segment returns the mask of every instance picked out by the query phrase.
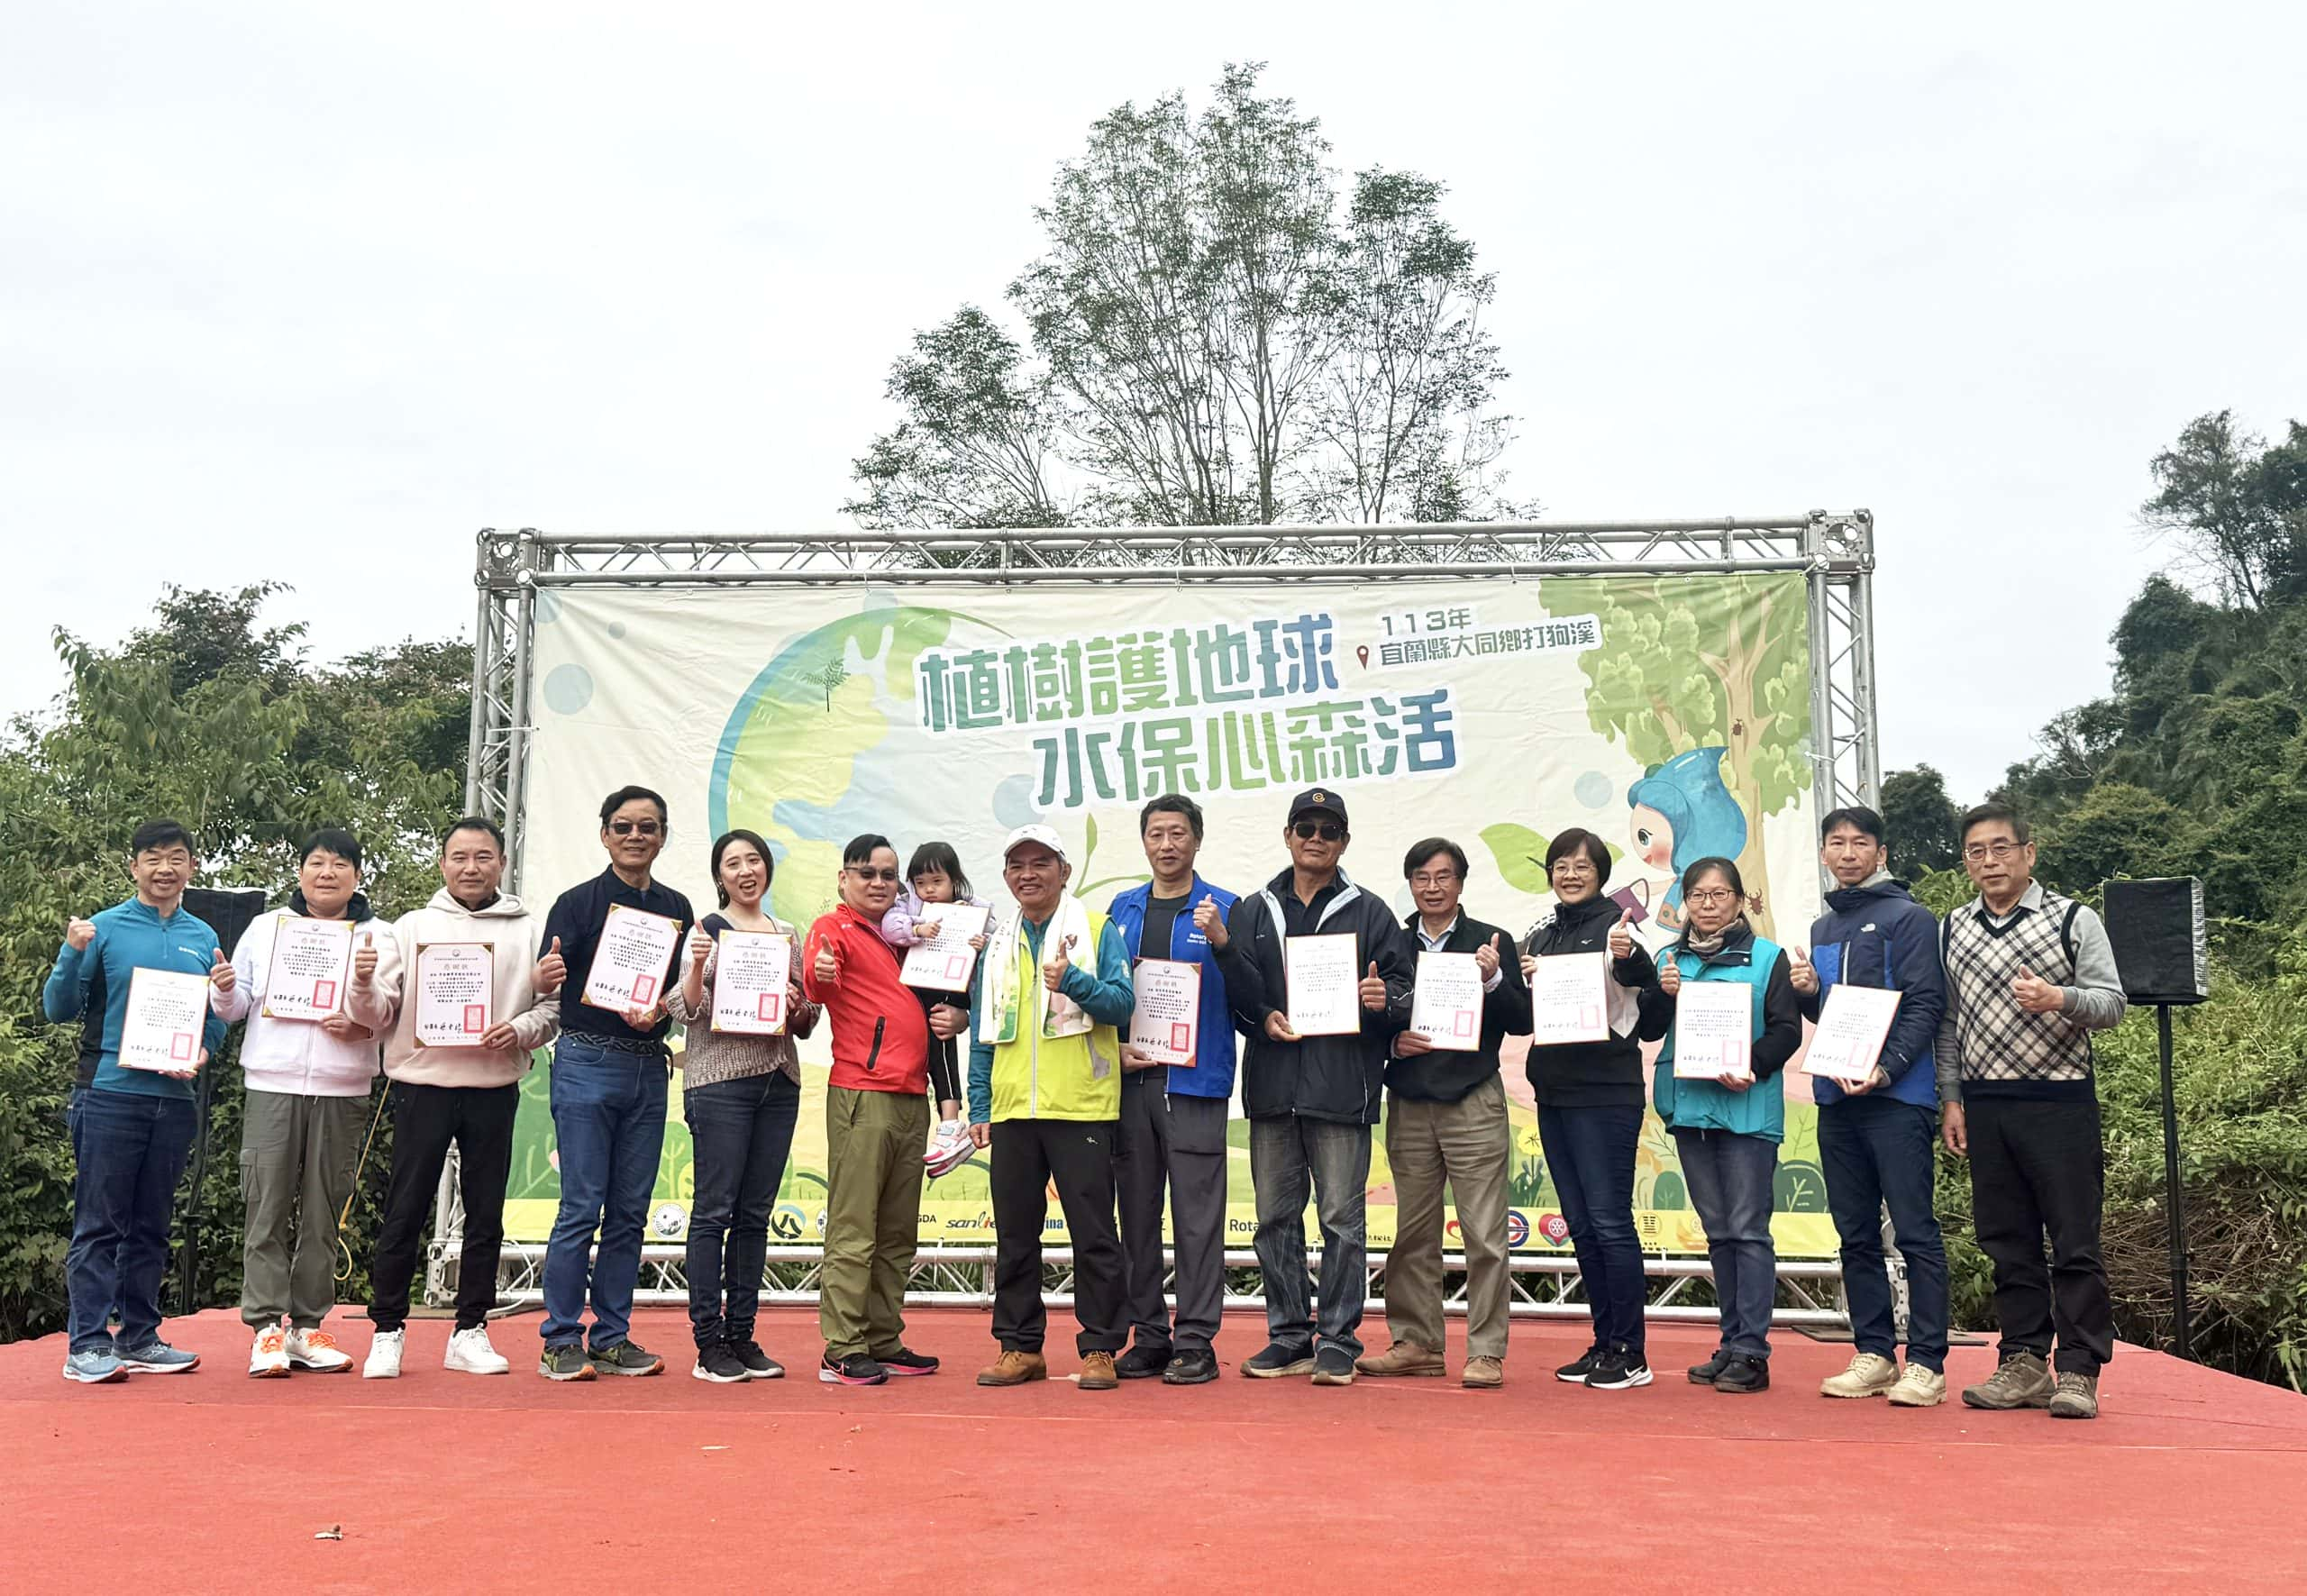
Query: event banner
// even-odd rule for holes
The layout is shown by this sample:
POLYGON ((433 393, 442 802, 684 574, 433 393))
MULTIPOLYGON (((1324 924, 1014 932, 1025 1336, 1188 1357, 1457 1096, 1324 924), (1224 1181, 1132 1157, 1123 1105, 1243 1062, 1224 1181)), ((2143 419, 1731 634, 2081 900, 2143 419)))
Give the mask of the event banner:
MULTIPOLYGON (((1471 857, 1465 911, 1520 934, 1550 913, 1546 841, 1573 825, 1601 834, 1615 855, 1609 887, 1655 949, 1683 923, 1676 871, 1707 854, 1739 862, 1758 932, 1799 942, 1818 908, 1805 593, 1799 573, 1632 576, 1354 582, 973 585, 548 590, 538 596, 523 893, 540 904, 605 868, 597 807, 610 789, 638 781, 668 796, 671 830, 659 873, 707 909, 709 844, 730 826, 760 832, 776 853, 771 909, 802 929, 833 904, 843 843, 862 832, 889 834, 903 860, 922 842, 952 843, 979 894, 1007 908, 997 850, 1014 825, 1044 821, 1067 841, 1073 889, 1095 907, 1147 878, 1135 821, 1144 801, 1168 791, 1192 796, 1208 816, 1200 874, 1236 891, 1255 890, 1284 869, 1288 798, 1307 787, 1335 788, 1352 814, 1345 872, 1407 915, 1402 853, 1414 840, 1448 836, 1471 857)), ((1832 1252, 1808 1079, 1795 1067, 1772 1086, 1789 1097, 1774 1229, 1784 1253, 1832 1252)), ((1538 1141, 1520 1042, 1510 1041, 1501 1068, 1514 1120, 1512 1244, 1522 1250, 1566 1249, 1567 1235, 1538 1141)), ((805 1102, 772 1225, 775 1241, 816 1242, 824 1215, 825 1035, 804 1043, 805 1102)), ((559 1190, 543 1070, 525 1081, 506 1234, 534 1241, 548 1234, 559 1190)), ((1704 1248, 1670 1138, 1652 1117, 1639 1144, 1636 1203, 1646 1245, 1676 1253, 1704 1248)), ((990 1242, 989 1188, 983 1154, 924 1188, 923 1243, 990 1242)), ((692 1156, 676 1092, 651 1226, 657 1241, 685 1235, 692 1156)), ((1228 1245, 1248 1246, 1255 1211, 1237 1089, 1229 1192, 1228 1245)), ((1369 1222, 1374 1249, 1391 1242, 1394 1202, 1381 1135, 1372 1153, 1369 1222)))

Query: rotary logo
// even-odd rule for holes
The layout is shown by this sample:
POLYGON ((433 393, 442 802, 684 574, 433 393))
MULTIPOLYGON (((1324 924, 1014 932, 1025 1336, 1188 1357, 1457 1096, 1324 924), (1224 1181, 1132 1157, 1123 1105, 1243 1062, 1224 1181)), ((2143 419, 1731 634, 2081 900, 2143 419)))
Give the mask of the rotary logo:
POLYGON ((679 1203, 666 1202, 659 1205, 652 1214, 651 1226, 660 1237, 670 1238, 679 1236, 687 1225, 687 1210, 679 1203))
POLYGON ((1538 1227, 1541 1236, 1551 1245, 1561 1245, 1569 1240, 1570 1231, 1565 1219, 1559 1213, 1549 1213, 1541 1218, 1538 1227))

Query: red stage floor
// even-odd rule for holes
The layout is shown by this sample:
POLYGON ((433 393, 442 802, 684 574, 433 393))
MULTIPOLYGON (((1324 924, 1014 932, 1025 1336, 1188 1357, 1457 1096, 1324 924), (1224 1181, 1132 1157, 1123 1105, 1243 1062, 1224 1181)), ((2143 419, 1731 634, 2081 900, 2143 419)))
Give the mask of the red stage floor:
MULTIPOLYGON (((992 1350, 981 1313, 920 1312, 912 1344, 947 1361, 940 1376, 854 1391, 817 1384, 813 1312, 770 1314, 763 1343, 797 1372, 785 1381, 721 1388, 690 1379, 684 1318, 644 1313, 635 1335, 669 1358, 666 1376, 554 1386, 533 1374, 536 1318, 502 1320, 492 1334, 516 1367, 509 1379, 450 1375, 438 1366, 447 1325, 412 1323, 407 1373, 396 1383, 332 1375, 249 1382, 244 1332, 230 1312, 174 1322, 173 1337, 209 1360, 196 1374, 81 1389, 59 1380, 60 1338, 0 1347, 0 1500, 7 1503, 0 1582, 8 1591, 1236 1591, 1467 1592, 1548 1586, 1732 1590, 2295 1590, 2307 1582, 2307 1399, 2127 1347, 2111 1369, 2096 1423, 1820 1400, 1814 1386, 1848 1351, 1783 1336, 1770 1393, 1735 1399, 1686 1384, 1680 1369, 1707 1350, 1700 1329, 1653 1330, 1658 1384, 1626 1393, 1586 1392, 1548 1376, 1584 1339, 1572 1326, 1517 1324, 1503 1391, 1473 1393, 1444 1381, 1361 1382, 1347 1390, 1239 1379, 1233 1364, 1263 1342, 1254 1317, 1228 1318, 1217 1383, 1084 1394, 1064 1379, 1016 1391, 978 1390, 971 1378, 992 1350)), ((1956 1350, 1954 1381, 1983 1377, 1989 1352, 1956 1350)), ((365 1322, 340 1327, 348 1349, 366 1353, 365 1322)))

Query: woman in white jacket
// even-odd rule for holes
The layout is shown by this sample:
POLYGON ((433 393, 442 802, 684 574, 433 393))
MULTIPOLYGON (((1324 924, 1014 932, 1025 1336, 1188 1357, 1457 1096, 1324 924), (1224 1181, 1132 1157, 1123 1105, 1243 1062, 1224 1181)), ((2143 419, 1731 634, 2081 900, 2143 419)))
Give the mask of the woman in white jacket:
POLYGON ((444 836, 440 864, 443 885, 424 907, 404 917, 354 959, 350 1009, 386 1035, 384 1067, 395 1101, 393 1170, 371 1272, 372 1345, 362 1373, 369 1378, 398 1377, 418 1247, 452 1142, 457 1146, 464 1220, 455 1322, 442 1363, 451 1371, 505 1374, 510 1366, 489 1342, 485 1319, 496 1299, 502 1224, 520 1087, 533 1050, 549 1044, 560 1030, 555 998, 564 976, 557 947, 540 957, 541 921, 516 898, 498 891, 505 863, 502 832, 484 817, 460 820, 444 836), (470 1015, 470 1032, 422 1034, 413 975, 421 949, 442 944, 485 947, 491 979, 488 1011, 470 1015))
POLYGON ((239 1055, 247 1082, 241 1160, 245 1222, 242 1313, 254 1335, 249 1373, 258 1378, 287 1376, 292 1367, 320 1373, 344 1373, 352 1362, 322 1325, 333 1305, 339 1221, 351 1195, 378 1053, 374 1032, 343 1011, 342 965, 324 972, 303 967, 303 956, 274 957, 284 923, 304 918, 350 922, 352 947, 375 927, 367 900, 359 891, 362 851, 348 832, 326 827, 307 837, 301 853, 297 886, 285 909, 260 916, 242 936, 228 970, 219 966, 211 984, 211 1009, 224 1021, 247 1020, 239 1055))

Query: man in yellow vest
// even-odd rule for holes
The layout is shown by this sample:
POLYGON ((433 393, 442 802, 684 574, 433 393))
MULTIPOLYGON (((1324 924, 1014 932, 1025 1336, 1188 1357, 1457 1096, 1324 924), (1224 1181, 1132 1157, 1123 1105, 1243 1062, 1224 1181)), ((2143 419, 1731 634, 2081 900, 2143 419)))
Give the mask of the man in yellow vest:
POLYGON ((1031 824, 1013 831, 1004 847, 1004 880, 1018 907, 993 931, 975 975, 971 1010, 976 1021, 968 1081, 971 1140, 991 1152, 991 1196, 998 1239, 993 1330, 1002 1351, 978 1377, 980 1386, 1013 1386, 1046 1377, 1041 1267, 1047 1187, 1054 1183, 1072 1244, 1081 1390, 1106 1390, 1118 1385, 1114 1359, 1127 1336, 1113 1160, 1120 1108, 1120 1035, 1135 1004, 1125 939, 1108 919, 1067 890, 1071 870, 1061 838, 1050 826, 1031 824))

